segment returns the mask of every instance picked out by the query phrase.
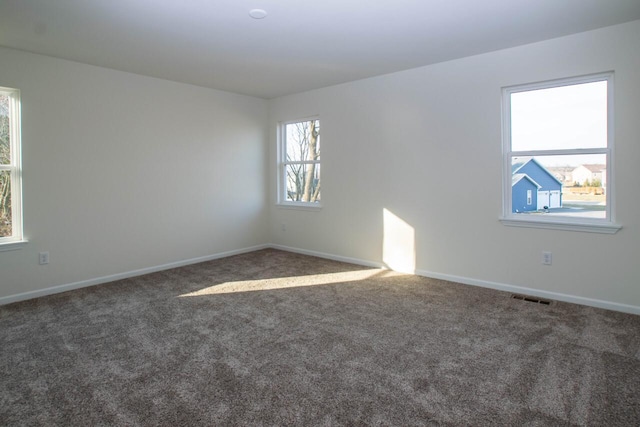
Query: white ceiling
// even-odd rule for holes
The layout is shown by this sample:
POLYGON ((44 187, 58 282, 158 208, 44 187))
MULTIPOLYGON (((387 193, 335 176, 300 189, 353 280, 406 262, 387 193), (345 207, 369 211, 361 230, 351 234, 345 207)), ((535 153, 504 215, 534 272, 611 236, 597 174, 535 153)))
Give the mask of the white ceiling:
POLYGON ((640 19, 640 0, 272 0, 0 0, 0 45, 71 60, 145 75, 266 98, 270 98, 538 41, 640 19), (260 21, 250 18, 247 13, 254 8, 266 9, 268 16, 260 21))

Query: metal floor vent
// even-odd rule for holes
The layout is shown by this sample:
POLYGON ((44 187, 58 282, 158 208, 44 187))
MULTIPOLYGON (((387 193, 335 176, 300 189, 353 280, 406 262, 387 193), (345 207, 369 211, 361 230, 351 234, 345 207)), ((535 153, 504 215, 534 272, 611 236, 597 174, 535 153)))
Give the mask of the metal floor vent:
POLYGON ((531 296, 521 295, 517 294, 513 294, 510 298, 520 300, 546 305, 550 305, 552 301, 531 296))

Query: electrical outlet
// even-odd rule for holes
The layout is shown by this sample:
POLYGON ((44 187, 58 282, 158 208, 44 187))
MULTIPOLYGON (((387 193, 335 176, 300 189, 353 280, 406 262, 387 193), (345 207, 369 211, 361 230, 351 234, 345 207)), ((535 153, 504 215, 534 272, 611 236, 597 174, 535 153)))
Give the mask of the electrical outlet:
POLYGON ((542 254, 542 264, 545 265, 552 265, 552 254, 551 252, 543 251, 542 254))
POLYGON ((286 231, 286 225, 287 224, 283 223, 281 225, 281 231, 284 232, 286 231))
POLYGON ((39 263, 40 265, 44 265, 49 264, 49 253, 48 251, 46 252, 40 252, 39 255, 39 263))

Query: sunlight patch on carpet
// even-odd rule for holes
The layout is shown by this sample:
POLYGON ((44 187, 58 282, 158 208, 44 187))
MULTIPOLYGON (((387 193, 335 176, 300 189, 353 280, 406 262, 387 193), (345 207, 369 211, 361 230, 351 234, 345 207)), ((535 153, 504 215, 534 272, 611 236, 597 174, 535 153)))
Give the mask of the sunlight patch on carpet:
POLYGON ((373 277, 389 277, 402 275, 401 273, 380 269, 368 269, 364 270, 343 272, 301 276, 295 276, 255 280, 227 282, 219 284, 196 291, 179 295, 179 297, 192 297, 209 295, 270 290, 322 285, 352 282, 369 279, 373 277))

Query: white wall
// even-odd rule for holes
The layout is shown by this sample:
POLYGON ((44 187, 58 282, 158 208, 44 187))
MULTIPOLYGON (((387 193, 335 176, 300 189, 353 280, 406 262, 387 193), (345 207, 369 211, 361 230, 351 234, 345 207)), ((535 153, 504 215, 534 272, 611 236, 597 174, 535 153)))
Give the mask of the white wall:
POLYGON ((267 205, 267 102, 263 100, 0 48, 0 86, 20 88, 22 101, 24 231, 29 243, 21 250, 0 252, 0 300, 6 301, 18 295, 94 279, 260 245, 268 242, 267 205), (50 251, 50 265, 38 266, 38 251, 50 251))
POLYGON ((565 294, 562 298, 640 313, 640 205, 635 176, 640 158, 640 21, 628 24, 267 101, 0 48, 0 85, 22 90, 25 234, 30 242, 21 250, 0 253, 0 303, 39 293, 60 285, 88 284, 134 271, 240 250, 267 243, 359 260, 487 286, 521 286, 543 295, 565 294), (497 221, 501 211, 500 88, 504 86, 604 71, 615 70, 617 220, 625 228, 613 235, 505 227, 497 221), (323 210, 316 212, 283 209, 275 207, 275 122, 318 114, 322 117, 323 210), (541 250, 553 251, 554 266, 541 266, 541 250), (38 251, 50 251, 51 264, 38 266, 38 251))
POLYGON ((627 24, 444 63, 276 99, 271 102, 271 183, 275 183, 275 122, 319 114, 322 122, 322 211, 314 212, 283 209, 275 206, 275 186, 271 184, 271 241, 277 245, 380 263, 393 261, 393 255, 416 254, 414 259, 399 267, 411 269, 411 261, 420 273, 489 286, 522 286, 539 294, 601 305, 640 313, 640 198, 638 194, 637 166, 640 159, 640 20, 627 24), (505 227, 498 220, 501 210, 501 87, 511 85, 599 72, 615 70, 615 146, 614 173, 617 186, 617 222, 625 227, 615 235, 505 227), (398 243, 388 236, 385 243, 383 217, 397 218, 385 228, 398 231, 413 237, 414 245, 388 247, 398 243), (541 266, 542 250, 553 252, 553 266, 541 266))

